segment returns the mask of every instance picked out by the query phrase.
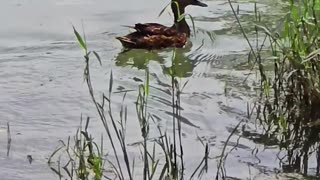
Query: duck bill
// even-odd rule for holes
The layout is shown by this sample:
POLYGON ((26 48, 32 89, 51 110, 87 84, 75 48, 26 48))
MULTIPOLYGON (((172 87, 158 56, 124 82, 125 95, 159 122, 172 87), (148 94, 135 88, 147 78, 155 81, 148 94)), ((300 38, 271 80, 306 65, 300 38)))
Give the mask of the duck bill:
POLYGON ((192 5, 194 5, 202 7, 207 7, 208 5, 199 1, 200 0, 193 0, 192 3, 192 5))

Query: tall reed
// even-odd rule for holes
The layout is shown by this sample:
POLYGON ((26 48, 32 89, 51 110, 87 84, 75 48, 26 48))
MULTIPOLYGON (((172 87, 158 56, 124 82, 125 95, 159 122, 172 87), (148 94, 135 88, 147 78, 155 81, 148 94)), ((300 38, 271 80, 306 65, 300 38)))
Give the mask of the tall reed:
MULTIPOLYGON (((111 146, 115 158, 114 162, 104 155, 103 150, 105 147, 94 142, 88 132, 88 120, 84 131, 80 129, 78 130, 74 140, 75 144, 74 148, 70 148, 70 137, 67 144, 63 142, 61 147, 54 151, 50 157, 48 162, 53 171, 61 178, 65 176, 61 169, 61 161, 60 157, 64 155, 69 159, 63 167, 64 172, 69 177, 75 177, 84 180, 89 179, 92 175, 95 180, 105 178, 110 179, 110 174, 106 172, 104 164, 107 163, 116 177, 122 180, 131 179, 135 179, 134 171, 135 161, 133 161, 134 157, 130 157, 127 150, 126 137, 127 107, 122 103, 120 110, 120 118, 115 118, 113 114, 112 103, 112 92, 114 80, 112 71, 110 75, 108 95, 102 94, 102 99, 100 103, 97 99, 91 82, 90 65, 91 57, 92 53, 101 65, 102 62, 97 52, 93 51, 88 51, 85 39, 82 38, 74 27, 74 33, 80 46, 84 51, 85 66, 84 71, 84 76, 89 92, 90 96, 107 135, 107 139, 111 146), (58 168, 53 167, 54 164, 53 159, 59 155, 58 164, 58 168), (120 147, 121 151, 116 150, 120 147)), ((186 83, 181 86, 179 80, 176 76, 176 62, 180 62, 176 58, 175 52, 177 51, 173 50, 172 61, 172 66, 170 72, 172 96, 172 133, 164 132, 158 126, 159 137, 154 139, 153 145, 150 149, 151 140, 149 139, 150 123, 156 121, 149 121, 153 118, 148 111, 148 99, 150 91, 149 78, 149 68, 145 69, 145 82, 139 85, 136 107, 137 116, 140 126, 141 135, 143 139, 142 147, 143 149, 142 157, 143 161, 143 180, 160 179, 185 179, 184 175, 185 173, 182 136, 180 95, 186 83), (155 154, 159 149, 164 156, 163 160, 155 154), (160 166, 162 160, 164 164, 160 166)), ((191 178, 198 173, 200 178, 204 172, 208 170, 208 145, 207 145, 204 157, 197 168, 193 172, 191 178)), ((126 92, 123 97, 123 102, 126 96, 126 92)))
MULTIPOLYGON (((290 6, 282 28, 276 32, 261 23, 259 11, 255 8, 256 18, 255 32, 256 36, 256 46, 248 38, 242 27, 237 14, 233 9, 234 14, 246 39, 249 44, 251 50, 249 54, 254 61, 255 67, 258 71, 260 75, 260 91, 259 98, 255 106, 258 119, 263 128, 265 133, 271 138, 277 138, 280 151, 286 151, 286 156, 281 158, 283 169, 290 172, 302 172, 307 175, 310 156, 313 154, 317 154, 317 167, 316 174, 319 175, 320 165, 320 138, 319 134, 320 116, 319 110, 320 106, 320 66, 319 62, 320 58, 320 26, 319 22, 320 18, 320 1, 316 0, 306 0, 296 1, 290 0, 290 6), (273 63, 273 68, 271 71, 266 68, 266 64, 271 62, 273 63), (266 55, 262 51, 270 53, 266 55)), ((233 7, 229 0, 230 7, 233 7)))

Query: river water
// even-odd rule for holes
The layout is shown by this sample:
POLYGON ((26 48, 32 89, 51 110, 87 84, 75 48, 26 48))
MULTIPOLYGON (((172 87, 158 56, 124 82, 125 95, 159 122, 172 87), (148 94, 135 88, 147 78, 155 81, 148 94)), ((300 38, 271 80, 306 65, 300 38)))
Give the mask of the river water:
MULTIPOLYGON (((159 18, 158 14, 168 2, 164 0, 137 0, 133 1, 121 0, 114 1, 108 0, 0 0, 0 77, 0 177, 7 180, 30 179, 59 179, 47 165, 48 156, 59 146, 59 140, 66 140, 68 136, 73 136, 80 124, 80 116, 92 118, 89 131, 98 138, 103 130, 92 103, 83 76, 84 61, 82 51, 76 42, 73 33, 72 24, 81 32, 85 31, 89 50, 96 50, 102 58, 102 66, 93 61, 91 65, 93 84, 98 97, 103 92, 107 93, 110 74, 112 69, 114 80, 114 91, 125 90, 134 90, 128 94, 124 103, 128 105, 129 121, 128 119, 127 144, 133 144, 141 139, 136 118, 135 103, 138 86, 144 78, 145 57, 149 57, 150 79, 150 92, 149 113, 158 119, 161 126, 170 130, 172 121, 171 114, 170 78, 167 73, 172 53, 170 49, 149 52, 142 50, 133 50, 123 54, 121 45, 114 37, 129 33, 128 28, 122 25, 132 25, 138 22, 158 22, 171 26, 172 20, 168 10, 159 18), (12 140, 9 155, 7 155, 7 123, 9 123, 12 140), (28 157, 32 157, 33 161, 29 162, 28 157)), ((186 168, 194 169, 200 161, 205 150, 198 138, 209 143, 211 161, 206 179, 211 179, 215 175, 217 163, 215 157, 219 156, 226 140, 232 130, 240 120, 246 118, 247 103, 253 100, 255 93, 251 81, 243 82, 250 70, 246 64, 247 60, 248 45, 241 34, 227 2, 207 0, 208 8, 188 7, 187 12, 191 14, 195 20, 196 36, 191 37, 190 42, 184 49, 177 50, 177 55, 181 60, 178 73, 182 83, 188 82, 181 97, 182 101, 183 131, 183 143, 185 147, 186 168)), ((250 140, 249 138, 240 138, 239 147, 230 154, 226 162, 227 175, 243 179, 271 178, 280 169, 275 155, 279 151, 274 147, 264 148, 262 142, 250 140), (262 152, 256 156, 251 153, 256 147, 262 152)), ((277 1, 267 1, 257 5, 267 21, 282 15, 282 10, 277 1)), ((237 5, 244 20, 253 19, 254 3, 241 0, 237 5)), ((121 103, 123 94, 119 93, 112 95, 115 113, 121 103)), ((238 137, 234 136, 228 144, 228 151, 236 144, 238 137)), ((156 128, 153 124, 151 128, 151 136, 157 136, 156 128)), ((254 123, 249 121, 250 132, 254 132, 254 123)), ((247 30, 253 30, 249 23, 245 23, 247 30)), ((139 151, 132 151, 133 156, 139 156, 139 151)))

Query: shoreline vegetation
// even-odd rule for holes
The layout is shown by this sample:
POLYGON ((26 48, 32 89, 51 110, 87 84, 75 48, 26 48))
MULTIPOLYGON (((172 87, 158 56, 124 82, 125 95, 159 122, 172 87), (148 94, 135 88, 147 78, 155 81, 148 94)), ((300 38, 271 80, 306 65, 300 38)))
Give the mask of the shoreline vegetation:
MULTIPOLYGON (((96 179, 137 179, 136 173, 140 179, 146 180, 157 179, 200 179, 209 171, 216 171, 215 176, 211 179, 235 179, 227 175, 224 164, 227 160, 228 153, 236 149, 237 145, 233 148, 227 150, 227 145, 231 137, 238 132, 243 133, 239 137, 244 137, 245 132, 240 129, 249 121, 255 121, 258 128, 262 130, 262 135, 266 137, 264 145, 273 144, 279 148, 279 156, 274 158, 278 158, 280 162, 280 167, 284 173, 301 173, 305 178, 314 179, 319 178, 320 168, 320 47, 320 0, 302 0, 298 2, 289 0, 289 11, 285 16, 283 26, 275 32, 261 22, 262 15, 255 4, 255 16, 253 42, 243 28, 239 16, 238 9, 228 0, 236 21, 250 48, 248 55, 248 62, 251 66, 250 71, 256 71, 258 75, 257 82, 257 95, 253 102, 248 102, 248 117, 239 121, 226 139, 225 144, 218 158, 214 159, 210 158, 210 146, 204 142, 199 150, 203 158, 198 160, 198 166, 194 169, 187 169, 184 165, 187 158, 184 153, 182 126, 181 94, 188 81, 183 81, 177 74, 178 59, 175 49, 172 49, 171 61, 172 65, 168 71, 171 87, 172 131, 163 131, 154 118, 148 112, 148 102, 150 91, 150 71, 146 61, 145 76, 143 82, 139 85, 135 108, 140 129, 141 139, 139 145, 141 157, 133 157, 128 151, 128 146, 126 140, 126 123, 130 118, 127 113, 129 108, 124 102, 128 92, 123 92, 123 99, 120 109, 114 110, 112 104, 114 74, 110 71, 108 93, 97 96, 91 81, 90 62, 95 59, 101 64, 103 63, 98 53, 87 48, 86 40, 73 28, 77 40, 84 53, 85 64, 84 77, 91 98, 107 136, 101 136, 99 144, 89 133, 90 118, 81 117, 81 123, 84 127, 79 128, 73 138, 69 137, 66 142, 61 141, 62 145, 53 152, 48 161, 49 167, 57 174, 60 179, 96 179), (158 131, 158 137, 154 138, 149 137, 150 126, 156 126, 158 131), (309 173, 309 165, 311 161, 316 162, 316 168, 315 173, 309 173), (218 167, 208 167, 208 161, 217 161, 218 167), (107 155, 103 152, 107 149, 111 153, 107 155), (267 68, 271 63, 273 68, 267 68), (136 170, 136 165, 142 168, 136 170)), ((193 18, 188 15, 191 19, 194 28, 193 18)))

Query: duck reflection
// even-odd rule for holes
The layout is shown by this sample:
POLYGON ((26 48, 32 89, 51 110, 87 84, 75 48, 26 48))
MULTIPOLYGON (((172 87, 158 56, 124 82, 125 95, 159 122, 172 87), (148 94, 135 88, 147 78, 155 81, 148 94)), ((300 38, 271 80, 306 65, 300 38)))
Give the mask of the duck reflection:
POLYGON ((171 68, 174 67, 175 77, 188 77, 192 75, 192 72, 196 65, 196 61, 192 60, 188 55, 191 51, 192 47, 192 43, 188 42, 184 48, 172 49, 174 48, 169 48, 162 50, 152 50, 150 51, 142 49, 132 49, 128 51, 124 51, 119 53, 115 59, 115 64, 118 66, 129 66, 134 67, 140 69, 144 69, 147 67, 148 61, 155 61, 159 63, 163 70, 163 74, 170 74, 171 68), (167 61, 171 61, 172 67, 165 65, 167 61), (173 59, 173 53, 175 50, 175 55, 173 59))

